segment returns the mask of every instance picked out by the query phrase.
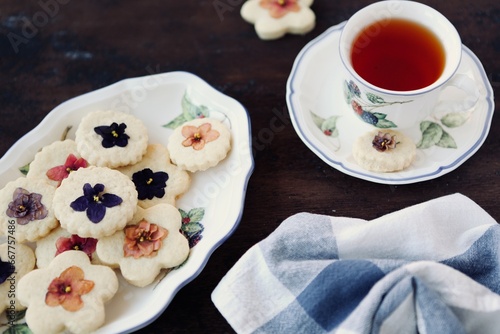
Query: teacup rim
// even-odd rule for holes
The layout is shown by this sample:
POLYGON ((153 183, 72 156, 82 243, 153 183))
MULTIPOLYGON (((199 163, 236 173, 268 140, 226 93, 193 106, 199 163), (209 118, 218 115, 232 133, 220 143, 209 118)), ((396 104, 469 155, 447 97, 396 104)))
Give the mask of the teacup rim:
POLYGON ((351 16, 341 30, 340 35, 340 40, 338 48, 340 59, 345 69, 359 82, 371 90, 378 93, 395 96, 412 96, 424 94, 431 92, 445 85, 457 72, 462 59, 462 44, 461 37, 456 28, 442 13, 430 6, 422 3, 410 0, 382 0, 363 7, 351 16), (342 51, 343 45, 342 41, 345 29, 349 24, 349 20, 354 16, 360 12, 368 10, 376 6, 380 6, 389 3, 404 3, 412 3, 412 5, 421 6, 433 12, 451 27, 457 41, 458 55, 456 62, 450 68, 449 73, 444 73, 434 82, 430 85, 418 89, 402 91, 386 89, 377 86, 369 82, 360 76, 354 69, 350 63, 346 61, 344 52, 342 51))

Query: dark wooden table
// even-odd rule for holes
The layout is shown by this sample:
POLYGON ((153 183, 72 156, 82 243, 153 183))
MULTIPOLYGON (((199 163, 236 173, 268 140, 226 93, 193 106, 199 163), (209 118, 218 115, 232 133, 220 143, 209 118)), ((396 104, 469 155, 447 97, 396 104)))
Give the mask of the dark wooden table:
MULTIPOLYGON (((500 221, 500 120, 494 116, 489 136, 479 151, 456 170, 434 180, 407 185, 393 186, 373 183, 348 176, 328 166, 307 148, 297 135, 290 121, 285 100, 285 85, 295 57, 306 44, 329 27, 345 20, 357 10, 374 1, 364 0, 317 0, 312 7, 317 19, 315 29, 304 36, 289 35, 276 41, 262 41, 256 36, 253 26, 243 21, 239 12, 244 0, 193 0, 177 1, 143 0, 94 0, 90 1, 62 0, 2 0, 0 7, 0 157, 18 139, 33 128, 55 107, 66 100, 127 78, 157 73, 182 70, 196 74, 222 92, 240 101, 247 109, 251 118, 254 149, 255 169, 249 183, 244 212, 239 227, 229 239, 213 253, 202 273, 179 292, 163 314, 138 333, 233 333, 232 329, 213 305, 210 296, 215 286, 247 249, 267 236, 288 216, 301 211, 372 219, 407 206, 459 191, 477 202, 496 219, 500 221), (263 133, 272 123, 282 125, 271 135, 263 133)), ((464 42, 481 60, 496 94, 500 94, 500 6, 497 0, 421 0, 442 12, 457 28, 464 42)))

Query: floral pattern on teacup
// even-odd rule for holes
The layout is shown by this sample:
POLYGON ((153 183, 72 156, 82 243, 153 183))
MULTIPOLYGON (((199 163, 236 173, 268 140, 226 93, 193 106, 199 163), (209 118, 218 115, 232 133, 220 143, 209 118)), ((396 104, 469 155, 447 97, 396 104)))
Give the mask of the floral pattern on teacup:
POLYGON ((386 101, 381 97, 370 92, 364 93, 365 98, 363 98, 363 94, 357 85, 352 80, 350 81, 344 80, 344 97, 348 105, 350 105, 355 114, 359 116, 363 121, 378 128, 396 128, 397 124, 387 118, 387 114, 373 111, 376 109, 381 108, 395 104, 402 104, 412 102, 412 100, 406 101, 386 101))

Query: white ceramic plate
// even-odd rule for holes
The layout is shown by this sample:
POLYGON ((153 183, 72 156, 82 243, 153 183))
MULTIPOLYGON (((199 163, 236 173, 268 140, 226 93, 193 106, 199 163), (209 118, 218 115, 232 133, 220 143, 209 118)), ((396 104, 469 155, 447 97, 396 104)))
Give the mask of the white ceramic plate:
MULTIPOLYGON (((177 292, 201 272, 213 251, 229 237, 236 228, 241 218, 247 184, 254 167, 251 146, 250 122, 246 110, 239 102, 217 91, 198 77, 185 72, 172 72, 125 80, 84 95, 72 99, 60 105, 50 112, 39 125, 15 143, 0 161, 0 187, 22 175, 20 169, 29 163, 40 148, 61 138, 67 127, 72 126, 67 135, 71 139, 82 116, 93 110, 104 109, 113 109, 131 113, 143 120, 149 130, 150 142, 166 144, 172 129, 168 125, 175 127, 187 119, 201 115, 213 117, 222 121, 230 128, 232 135, 232 149, 226 159, 215 167, 203 172, 192 174, 192 183, 188 192, 177 202, 177 206, 186 212, 195 209, 204 209, 204 214, 201 220, 196 222, 196 234, 191 236, 190 240, 195 246, 191 248, 190 256, 185 264, 161 277, 156 282, 145 288, 137 288, 126 283, 120 276, 120 287, 118 293, 106 306, 106 323, 96 333, 114 333, 131 332, 145 326, 157 318, 164 310, 177 292)), ((17 323, 24 323, 22 318, 17 323)))
MULTIPOLYGON (((475 108, 466 114, 468 118, 466 122, 460 126, 452 128, 447 127, 438 120, 433 120, 453 138, 457 148, 445 148, 434 146, 424 149, 418 149, 416 158, 410 167, 400 172, 388 173, 377 173, 366 171, 356 164, 351 154, 352 144, 357 137, 372 128, 352 116, 344 99, 341 72, 341 63, 338 53, 339 37, 345 22, 329 29, 306 45, 297 56, 287 83, 287 102, 293 125, 300 138, 315 154, 332 167, 346 174, 369 181, 386 184, 408 184, 433 179, 450 172, 458 167, 474 154, 484 142, 488 134, 494 110, 493 91, 480 61, 467 47, 463 46, 462 61, 458 72, 467 74, 476 81, 481 97, 475 108)), ((451 89, 443 92, 441 99, 460 99, 460 93, 451 89)), ((421 133, 408 134, 417 144, 421 138, 421 133)))

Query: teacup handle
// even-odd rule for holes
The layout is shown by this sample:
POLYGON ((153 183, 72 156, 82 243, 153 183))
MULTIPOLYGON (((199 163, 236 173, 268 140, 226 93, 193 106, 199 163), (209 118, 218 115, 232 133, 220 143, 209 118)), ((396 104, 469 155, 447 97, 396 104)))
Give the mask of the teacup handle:
POLYGON ((466 96, 463 100, 442 100, 437 103, 434 109, 434 113, 449 112, 457 112, 466 111, 474 107, 479 100, 480 94, 477 83, 473 79, 468 76, 464 74, 455 74, 443 88, 442 90, 452 86, 457 88, 465 92, 466 96))

